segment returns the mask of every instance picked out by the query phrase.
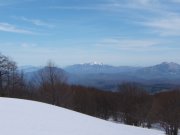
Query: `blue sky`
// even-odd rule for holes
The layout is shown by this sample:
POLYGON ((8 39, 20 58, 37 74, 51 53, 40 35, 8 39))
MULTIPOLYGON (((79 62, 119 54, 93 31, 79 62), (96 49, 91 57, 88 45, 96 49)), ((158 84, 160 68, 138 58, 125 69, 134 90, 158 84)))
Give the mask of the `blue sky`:
POLYGON ((37 66, 46 64, 48 60, 53 60, 58 65, 63 67, 64 66, 79 63, 83 63, 95 61, 102 62, 106 64, 117 65, 145 66, 159 63, 164 61, 180 63, 180 0, 0 0, 0 52, 11 57, 20 65, 32 65, 37 66))

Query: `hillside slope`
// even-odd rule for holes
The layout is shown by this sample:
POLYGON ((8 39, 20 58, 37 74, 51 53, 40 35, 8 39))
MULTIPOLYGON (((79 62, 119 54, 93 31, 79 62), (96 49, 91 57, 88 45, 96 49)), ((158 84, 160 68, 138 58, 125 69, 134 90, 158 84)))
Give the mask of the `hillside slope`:
POLYGON ((140 128, 128 126, 120 124, 116 124, 111 122, 109 122, 95 118, 79 113, 62 108, 42 103, 18 99, 0 98, 0 121, 1 119, 0 126, 0 130, 1 134, 6 135, 163 135, 162 131, 151 130, 140 128))

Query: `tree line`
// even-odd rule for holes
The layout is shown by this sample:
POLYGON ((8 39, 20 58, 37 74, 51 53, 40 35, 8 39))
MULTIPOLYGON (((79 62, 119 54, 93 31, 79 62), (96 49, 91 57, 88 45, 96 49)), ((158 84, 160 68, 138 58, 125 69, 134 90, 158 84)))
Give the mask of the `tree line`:
POLYGON ((152 95, 146 91, 142 88, 133 83, 126 83, 119 85, 118 91, 116 92, 105 91, 90 87, 86 87, 78 85, 70 85, 66 83, 68 78, 65 72, 56 67, 51 61, 43 68, 36 72, 36 73, 31 80, 26 80, 26 79, 22 71, 19 71, 17 66, 15 62, 6 56, 0 54, 0 96, 33 100, 47 103, 77 111, 86 114, 103 119, 108 120, 124 123, 130 125, 145 127, 151 128, 154 124, 159 124, 165 131, 167 135, 178 135, 178 128, 180 128, 180 89, 178 88, 173 90, 157 93, 152 95))

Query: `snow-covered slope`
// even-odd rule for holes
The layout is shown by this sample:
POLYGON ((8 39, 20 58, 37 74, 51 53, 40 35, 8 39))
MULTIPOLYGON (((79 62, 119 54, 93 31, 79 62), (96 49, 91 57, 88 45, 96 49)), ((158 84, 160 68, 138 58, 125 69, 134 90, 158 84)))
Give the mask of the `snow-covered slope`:
POLYGON ((24 100, 4 98, 0 98, 0 133, 3 135, 163 135, 162 131, 151 130, 140 128, 123 125, 105 121, 72 111, 62 108, 49 105, 42 103, 24 100))

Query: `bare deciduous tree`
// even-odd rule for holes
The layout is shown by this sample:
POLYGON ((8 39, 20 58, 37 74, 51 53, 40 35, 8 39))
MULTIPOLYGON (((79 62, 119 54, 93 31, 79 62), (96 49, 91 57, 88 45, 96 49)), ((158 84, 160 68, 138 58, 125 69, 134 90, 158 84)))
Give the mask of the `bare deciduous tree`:
POLYGON ((0 86, 1 94, 4 93, 2 94, 7 93, 9 96, 9 91, 12 89, 14 89, 15 81, 16 83, 18 75, 17 71, 17 67, 15 62, 11 60, 7 57, 1 54, 0 55, 0 86))
POLYGON ((50 102, 55 105, 57 105, 58 104, 59 92, 63 85, 67 80, 67 78, 63 70, 60 69, 56 67, 54 63, 50 61, 45 68, 41 69, 38 73, 38 81, 40 88, 41 89, 47 94, 47 98, 51 100, 50 102))

